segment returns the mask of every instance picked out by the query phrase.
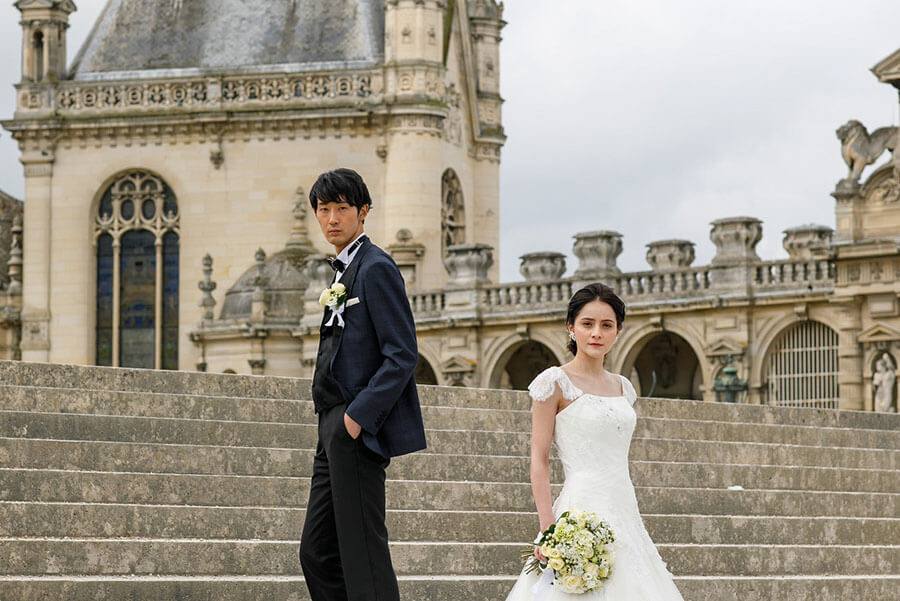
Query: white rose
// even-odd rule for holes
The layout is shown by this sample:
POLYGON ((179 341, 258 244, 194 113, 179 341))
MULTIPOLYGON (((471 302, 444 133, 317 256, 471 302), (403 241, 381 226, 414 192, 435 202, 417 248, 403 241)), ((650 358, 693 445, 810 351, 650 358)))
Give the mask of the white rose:
POLYGON ((322 291, 322 292, 319 298, 319 302, 323 307, 327 307, 329 303, 329 299, 331 298, 331 292, 328 288, 322 291))
POLYGON ((346 289, 345 285, 339 282, 336 282, 332 287, 332 289, 336 296, 339 296, 345 293, 346 289))

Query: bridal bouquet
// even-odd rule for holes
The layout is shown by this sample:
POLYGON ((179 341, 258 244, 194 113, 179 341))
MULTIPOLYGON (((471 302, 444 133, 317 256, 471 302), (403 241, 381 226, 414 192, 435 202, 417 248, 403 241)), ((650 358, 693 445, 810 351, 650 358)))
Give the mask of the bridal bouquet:
POLYGON ((552 572, 554 586, 558 586, 563 592, 579 594, 599 589, 610 575, 613 559, 612 552, 608 545, 616 539, 608 523, 599 519, 593 512, 584 512, 573 508, 561 515, 558 520, 540 535, 534 543, 547 560, 546 564, 533 555, 534 547, 522 555, 529 558, 526 564, 526 572, 544 572, 545 579, 552 572))

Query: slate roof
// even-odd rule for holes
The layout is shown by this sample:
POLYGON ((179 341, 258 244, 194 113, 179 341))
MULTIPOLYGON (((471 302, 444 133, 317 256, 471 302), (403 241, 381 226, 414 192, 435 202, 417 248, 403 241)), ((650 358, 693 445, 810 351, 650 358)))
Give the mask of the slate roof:
POLYGON ((384 12, 382 0, 109 0, 73 63, 69 74, 75 79, 82 80, 175 76, 210 73, 289 71, 368 66, 382 61, 384 52, 384 12))

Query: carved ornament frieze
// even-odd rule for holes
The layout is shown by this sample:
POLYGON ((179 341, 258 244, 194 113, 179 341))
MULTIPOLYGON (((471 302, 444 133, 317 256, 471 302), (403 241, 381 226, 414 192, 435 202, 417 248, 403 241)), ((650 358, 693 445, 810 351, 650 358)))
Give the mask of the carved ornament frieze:
POLYGON ((55 109, 63 116, 88 116, 98 113, 137 113, 160 110, 196 111, 257 109, 261 106, 282 106, 286 108, 326 107, 330 105, 340 106, 358 102, 380 102, 383 90, 383 76, 379 70, 324 72, 278 76, 269 75, 208 78, 187 78, 143 81, 103 82, 68 81, 57 84, 54 95, 39 94, 35 88, 27 90, 28 97, 21 107, 29 109, 55 109))

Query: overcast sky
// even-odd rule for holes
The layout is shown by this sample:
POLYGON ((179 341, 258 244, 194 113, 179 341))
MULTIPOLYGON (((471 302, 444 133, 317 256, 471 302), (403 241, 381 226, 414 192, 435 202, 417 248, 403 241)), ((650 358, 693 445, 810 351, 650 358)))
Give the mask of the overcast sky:
MULTIPOLYGON (((752 0, 506 0, 501 76, 507 140, 501 166, 501 280, 518 280, 518 256, 537 249, 569 253, 569 273, 577 266, 570 250, 574 232, 607 228, 624 234, 624 250, 618 265, 625 270, 646 270, 645 243, 666 238, 686 238, 697 243, 697 264, 707 263, 713 254, 708 222, 719 217, 749 215, 763 219, 764 235, 757 251, 765 260, 786 257, 781 245, 783 229, 807 222, 834 226, 834 203, 829 194, 846 171, 834 129, 854 117, 871 129, 898 123, 897 92, 878 81, 868 69, 900 46, 900 7, 895 0, 752 0)), ((0 5, 0 118, 12 117, 15 99, 12 86, 20 77, 19 12, 7 0, 0 5)), ((22 198, 24 181, 16 147, 5 131, 0 133, 0 189, 22 198)), ((75 0, 79 10, 71 16, 69 60, 75 55, 106 0, 75 0)))

